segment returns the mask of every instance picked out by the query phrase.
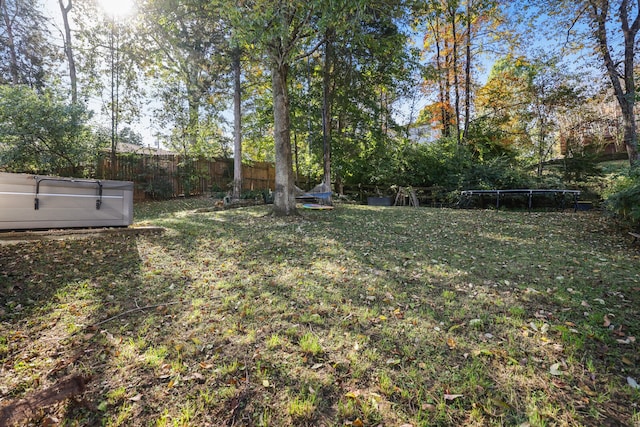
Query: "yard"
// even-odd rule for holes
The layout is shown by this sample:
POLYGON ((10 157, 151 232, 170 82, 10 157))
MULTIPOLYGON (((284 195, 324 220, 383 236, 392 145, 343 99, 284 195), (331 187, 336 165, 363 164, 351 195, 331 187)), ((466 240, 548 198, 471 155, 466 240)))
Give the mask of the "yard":
POLYGON ((272 218, 264 206, 220 211, 196 210, 212 203, 203 199, 137 205, 136 224, 166 227, 163 234, 86 236, 0 245, 0 412, 0 417, 34 425, 179 426, 379 426, 513 425, 518 426, 640 426, 640 351, 640 250, 614 221, 597 212, 522 212, 376 207, 340 205, 333 211, 307 212, 294 219, 272 218), (26 402, 37 403, 38 410, 27 408, 26 402))

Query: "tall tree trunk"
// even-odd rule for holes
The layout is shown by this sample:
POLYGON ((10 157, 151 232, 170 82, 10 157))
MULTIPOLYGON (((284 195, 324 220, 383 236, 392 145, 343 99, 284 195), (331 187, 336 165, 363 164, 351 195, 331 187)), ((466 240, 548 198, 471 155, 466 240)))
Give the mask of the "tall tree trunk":
POLYGON ((111 179, 116 179, 117 167, 116 163, 117 157, 117 127, 118 117, 116 103, 117 105, 116 96, 116 78, 117 70, 116 51, 117 49, 115 41, 115 23, 112 17, 111 24, 110 42, 111 66, 111 154, 110 152, 111 160, 111 179))
POLYGON ((5 2, 0 3, 2 14, 5 22, 7 33, 7 41, 9 53, 10 69, 11 76, 13 85, 17 85, 20 83, 19 74, 19 70, 16 50, 15 41, 13 33, 12 21, 11 20, 8 13, 8 9, 5 2))
POLYGON ((438 81, 438 87, 439 91, 438 96, 439 98, 442 127, 443 136, 449 136, 449 131, 448 116, 446 104, 446 98, 445 93, 446 89, 443 77, 442 54, 440 44, 440 27, 437 20, 435 26, 431 28, 434 30, 436 53, 436 69, 438 81))
POLYGON ((300 185, 299 173, 300 169, 299 156, 298 133, 296 131, 294 134, 294 143, 293 148, 294 152, 295 172, 294 181, 295 185, 299 187, 300 185))
POLYGON ((233 57, 234 91, 234 170, 233 191, 232 200, 239 200, 242 188, 242 145, 241 122, 241 98, 242 94, 241 79, 241 68, 240 55, 241 53, 239 48, 235 48, 232 53, 233 57))
POLYGON ((460 120, 460 101, 459 84, 458 61, 458 44, 456 19, 457 15, 457 11, 455 7, 450 7, 449 10, 451 16, 452 34, 452 44, 453 77, 455 112, 455 125, 456 139, 458 144, 461 143, 460 120))
POLYGON ((466 9, 466 46, 465 77, 465 97, 464 116, 463 139, 467 140, 468 136, 470 117, 471 84, 471 41, 472 37, 471 32, 472 28, 471 21, 471 9, 473 0, 467 0, 466 9))
POLYGON ((634 112, 636 94, 634 74, 634 61, 636 37, 640 27, 640 10, 636 10, 636 15, 633 19, 633 23, 629 26, 629 18, 628 14, 629 0, 621 0, 618 16, 624 37, 624 73, 621 77, 611 54, 608 40, 606 24, 608 19, 609 0, 590 0, 592 17, 597 25, 595 34, 599 50, 610 78, 615 95, 621 110, 623 121, 624 142, 629 156, 630 165, 633 166, 640 163, 637 141, 637 131, 634 112), (624 83, 622 87, 620 76, 624 83))
POLYGON ((326 34, 325 49, 325 56, 323 74, 323 102, 322 117, 323 121, 322 125, 323 133, 323 163, 324 175, 323 180, 326 188, 331 191, 331 143, 332 131, 331 127, 332 107, 332 90, 331 86, 332 82, 334 52, 333 39, 334 32, 333 29, 329 29, 326 34))
POLYGON ((452 105, 451 100, 451 90, 452 86, 451 79, 451 72, 452 62, 449 43, 445 36, 443 43, 443 48, 446 53, 444 59, 444 70, 445 75, 444 84, 444 91, 445 125, 446 132, 445 136, 452 136, 452 114, 450 109, 452 105))
POLYGON ((200 121, 200 99, 198 82, 197 71, 194 71, 189 78, 190 82, 190 86, 187 90, 188 102, 188 146, 193 149, 196 145, 198 140, 198 129, 200 121))
POLYGON ((290 136, 290 108, 287 83, 288 73, 288 65, 280 61, 274 61, 272 68, 272 79, 274 122, 275 162, 274 214, 278 216, 287 216, 296 214, 292 160, 292 150, 290 136))
POLYGON ((72 46, 71 35, 71 31, 69 23, 68 15, 72 8, 72 0, 68 0, 67 6, 64 6, 63 0, 59 0, 59 4, 63 19, 65 32, 64 41, 64 48, 68 63, 71 88, 71 98, 73 105, 77 104, 78 97, 76 69, 72 46))

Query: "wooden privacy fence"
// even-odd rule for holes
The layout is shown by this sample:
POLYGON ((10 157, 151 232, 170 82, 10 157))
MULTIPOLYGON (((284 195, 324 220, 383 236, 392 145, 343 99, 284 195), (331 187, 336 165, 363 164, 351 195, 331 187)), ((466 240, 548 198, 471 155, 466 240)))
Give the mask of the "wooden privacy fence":
MULTIPOLYGON (((230 191, 233 180, 233 159, 187 159, 178 155, 120 154, 116 157, 114 166, 108 154, 98 159, 96 175, 97 179, 112 179, 130 181, 135 182, 134 200, 155 199, 166 199, 175 197, 201 195, 230 191)), ((249 164, 243 164, 243 191, 257 191, 267 189, 273 189, 275 185, 275 169, 273 164, 264 162, 256 162, 249 164)))

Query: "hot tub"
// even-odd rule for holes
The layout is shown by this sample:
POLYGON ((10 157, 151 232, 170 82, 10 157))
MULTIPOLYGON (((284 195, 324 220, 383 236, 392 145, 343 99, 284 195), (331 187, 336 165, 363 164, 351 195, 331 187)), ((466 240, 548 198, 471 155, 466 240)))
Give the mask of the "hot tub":
POLYGON ((98 227, 122 227, 131 225, 133 220, 133 182, 122 181, 79 179, 24 174, 0 173, 0 230, 11 230, 98 227))

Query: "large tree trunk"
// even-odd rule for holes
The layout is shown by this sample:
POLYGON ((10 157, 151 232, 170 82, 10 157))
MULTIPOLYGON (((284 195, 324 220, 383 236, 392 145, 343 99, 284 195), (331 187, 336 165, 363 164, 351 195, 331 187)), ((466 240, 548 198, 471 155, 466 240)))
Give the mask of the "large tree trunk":
POLYGON ((275 164, 274 214, 278 216, 288 216, 297 214, 295 200, 292 158, 292 150, 290 136, 290 109, 287 84, 288 70, 288 65, 277 61, 272 68, 272 82, 274 117, 275 164))
POLYGON ((439 21, 436 21, 432 28, 435 37, 436 57, 436 67, 438 82, 438 95, 442 128, 442 136, 449 136, 449 127, 445 93, 446 89, 444 82, 443 73, 442 56, 441 52, 440 39, 441 36, 440 31, 439 21))
POLYGON ((637 131, 634 112, 636 95, 634 75, 634 61, 636 37, 640 27, 640 10, 636 10, 636 14, 630 27, 629 23, 628 10, 629 0, 621 0, 618 16, 624 38, 624 74, 621 76, 611 55, 607 34, 607 28, 609 0, 590 0, 592 17, 597 25, 595 34, 599 50, 611 81, 614 92, 622 113, 623 121, 624 140, 631 167, 640 163, 637 142, 637 131), (620 76, 624 82, 623 86, 620 76))
POLYGON ((455 134, 457 143, 461 144, 460 119, 460 102, 459 85, 458 62, 458 49, 457 26, 457 9, 450 6, 449 11, 451 15, 452 35, 452 52, 453 72, 454 98, 455 130, 456 134, 455 134))
POLYGON ((77 84, 77 79, 75 61, 73 54, 71 35, 71 31, 68 18, 68 14, 72 8, 72 0, 68 0, 68 5, 64 7, 63 0, 59 0, 59 4, 63 19, 65 32, 64 43, 64 48, 68 63, 71 88, 71 99, 73 104, 77 104, 78 95, 77 84))
POLYGON ((637 142, 637 128, 636 126, 633 101, 627 101, 628 105, 623 110, 623 136, 631 167, 640 164, 640 159, 637 142))
POLYGON ((471 82, 471 45, 472 35, 471 14, 472 0, 467 0, 466 11, 466 50, 465 73, 465 99, 464 116, 463 139, 467 140, 468 137, 470 118, 471 82))
POLYGON ((234 170, 233 189, 232 200, 239 200, 240 198, 242 187, 242 145, 241 122, 241 97, 242 93, 241 82, 240 48, 235 48, 232 54, 233 58, 234 90, 234 170))
POLYGON ((327 31, 325 46, 325 57, 323 73, 323 106, 322 117, 323 121, 322 125, 323 133, 323 153, 324 177, 323 179, 326 189, 331 190, 331 137, 332 93, 331 87, 332 81, 332 73, 334 49, 333 48, 333 30, 327 31))

